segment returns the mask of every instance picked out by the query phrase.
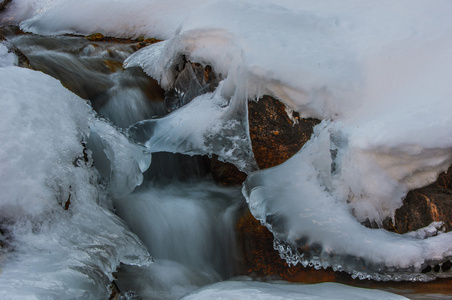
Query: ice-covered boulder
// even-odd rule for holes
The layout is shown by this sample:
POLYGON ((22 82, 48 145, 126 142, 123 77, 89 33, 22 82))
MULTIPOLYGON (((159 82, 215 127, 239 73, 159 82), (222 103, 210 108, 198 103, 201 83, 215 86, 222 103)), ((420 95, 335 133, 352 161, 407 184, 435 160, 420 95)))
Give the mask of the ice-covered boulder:
POLYGON ((112 181, 119 175, 126 181, 122 185, 114 182, 115 188, 128 187, 139 182, 139 176, 134 172, 140 163, 134 163, 134 151, 121 134, 112 127, 99 120, 86 102, 63 87, 60 82, 42 73, 14 66, 0 67, 0 163, 0 242, 0 299, 40 299, 44 297, 71 299, 98 299, 108 296, 110 283, 113 279, 112 274, 121 262, 127 264, 149 264, 151 259, 146 249, 140 241, 112 211, 112 204, 108 192, 111 188, 100 184, 99 174, 92 166, 91 151, 86 150, 83 145, 91 131, 97 131, 99 136, 109 135, 110 141, 106 142, 105 150, 111 160, 112 181), (118 167, 123 168, 121 175, 115 171, 118 167))

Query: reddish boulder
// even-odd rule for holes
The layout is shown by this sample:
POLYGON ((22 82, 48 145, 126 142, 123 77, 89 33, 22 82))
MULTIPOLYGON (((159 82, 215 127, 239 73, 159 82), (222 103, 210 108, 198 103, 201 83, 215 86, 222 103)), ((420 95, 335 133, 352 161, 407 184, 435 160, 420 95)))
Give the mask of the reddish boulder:
POLYGON ((256 102, 252 101, 249 102, 249 127, 253 150, 256 161, 259 167, 263 169, 278 165, 287 160, 301 149, 301 148, 310 138, 312 134, 314 126, 321 122, 316 119, 304 119, 300 118, 298 113, 287 112, 286 107, 283 103, 272 97, 268 96, 264 96, 256 102))
POLYGON ((444 222, 445 230, 452 231, 452 166, 447 171, 440 174, 436 182, 425 187, 411 191, 407 195, 403 202, 403 205, 396 212, 394 225, 389 221, 385 222, 385 228, 390 231, 395 231, 399 233, 404 233, 416 230, 426 226, 433 222, 438 221, 444 222))

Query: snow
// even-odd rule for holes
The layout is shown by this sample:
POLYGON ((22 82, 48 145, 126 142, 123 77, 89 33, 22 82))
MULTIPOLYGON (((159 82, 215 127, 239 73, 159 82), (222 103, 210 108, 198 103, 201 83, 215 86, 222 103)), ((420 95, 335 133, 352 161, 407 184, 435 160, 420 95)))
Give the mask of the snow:
MULTIPOLYGON (((335 190, 336 197, 342 201, 351 201, 351 207, 360 221, 367 219, 380 223, 385 217, 392 217, 407 191, 430 183, 452 163, 452 136, 448 133, 452 120, 447 113, 452 110, 449 68, 451 40, 448 36, 452 23, 446 12, 451 3, 446 1, 435 1, 433 5, 424 1, 390 3, 386 1, 371 4, 349 0, 346 5, 335 5, 328 1, 314 4, 308 1, 294 2, 287 1, 277 5, 257 4, 252 1, 214 1, 197 9, 184 20, 174 37, 165 42, 144 49, 125 60, 127 66, 141 66, 165 88, 170 87, 174 78, 173 69, 182 53, 192 61, 211 65, 216 72, 225 78, 220 90, 223 97, 234 103, 236 91, 242 90, 251 98, 264 94, 274 95, 303 116, 334 120, 332 139, 341 140, 335 162, 340 174, 340 186, 335 190), (384 14, 384 25, 379 22, 384 14)), ((198 125, 198 130, 205 130, 211 127, 208 123, 198 125)))
POLYGON ((63 191, 68 195, 70 178, 75 169, 70 166, 83 150, 82 144, 83 134, 87 134, 90 109, 85 102, 63 88, 59 82, 47 76, 15 67, 1 68, 2 78, 1 127, 2 147, 2 171, 1 176, 2 192, 2 205, 12 206, 17 205, 25 209, 25 213, 37 215, 49 210, 54 205, 54 193, 60 189, 67 189, 63 191), (55 134, 55 128, 59 128, 65 134, 55 134), (60 102, 60 98, 68 100, 60 102))
POLYGON ((15 23, 20 22, 23 30, 46 35, 70 33, 85 34, 100 32, 107 36, 126 37, 150 37, 169 38, 178 27, 180 23, 190 12, 208 1, 202 0, 181 1, 177 0, 162 1, 148 0, 131 1, 123 0, 99 0, 93 1, 85 0, 76 2, 61 0, 19 0, 11 4, 8 11, 3 18, 3 23, 15 23))
MULTIPOLYGON (((393 217, 407 191, 429 184, 452 164, 451 103, 452 20, 450 14, 452 4, 449 0, 347 1, 272 0, 172 1, 116 1, 16 0, 4 14, 2 24, 19 24, 22 29, 40 34, 87 33, 97 32, 122 37, 156 36, 167 40, 137 52, 126 61, 127 66, 140 66, 165 88, 171 87, 182 55, 191 61, 211 66, 223 81, 214 93, 199 96, 185 106, 162 119, 141 122, 128 130, 132 138, 149 148, 149 152, 168 151, 192 154, 216 154, 249 173, 253 170, 246 120, 246 99, 268 94, 279 99, 302 116, 322 119, 309 143, 288 162, 274 169, 251 173, 243 189, 253 215, 271 229, 279 243, 278 248, 288 261, 347 270, 352 273, 362 263, 367 271, 354 275, 380 278, 382 269, 391 279, 430 280, 429 274, 416 277, 425 265, 440 263, 452 257, 450 234, 442 234, 425 239, 364 229, 358 222, 368 219, 379 224, 387 217, 393 217), (311 246, 320 245, 320 250, 305 254, 290 252, 303 242, 311 246), (400 268, 402 275, 390 273, 400 268), (355 258, 347 265, 349 254, 355 258)), ((26 168, 14 168, 24 162, 8 160, 6 167, 14 176, 4 176, 6 183, 20 175, 22 180, 10 183, 15 187, 33 186, 36 190, 33 206, 20 205, 28 213, 36 215, 50 209, 52 191, 42 183, 64 181, 74 170, 53 170, 53 157, 66 163, 82 150, 76 139, 63 141, 48 139, 29 150, 21 145, 34 141, 40 132, 14 132, 20 138, 8 147, 23 149, 25 157, 35 157, 34 149, 43 157, 31 174, 21 174, 26 168), (55 145, 55 149, 46 147, 46 142, 55 145), (49 174, 36 172, 42 168, 49 174)), ((148 160, 141 161, 140 146, 132 145, 130 160, 135 161, 127 172, 131 184, 121 188, 126 194, 142 180, 138 172, 146 167, 148 160)), ((107 166, 116 159, 106 152, 104 179, 123 170, 123 166, 116 170, 107 166)), ((7 116, 6 129, 24 127, 22 121, 7 116)), ((68 130, 73 137, 87 129, 62 126, 62 130, 68 130)), ((26 188, 8 188, 16 193, 28 193, 26 188)), ((46 90, 36 86, 32 97, 46 90)), ((12 105, 6 111, 20 110, 18 105, 12 105)), ((3 51, 2 61, 11 61, 3 51)), ((101 133, 111 130, 102 125, 101 133)), ((43 128, 55 128, 44 122, 43 128)), ((18 195, 17 200, 29 199, 18 195)))
MULTIPOLYGON (((311 140, 306 144, 304 149, 279 166, 250 174, 244 184, 243 191, 253 215, 272 231, 277 241, 277 248, 284 259, 292 265, 300 264, 321 268, 331 267, 336 270, 347 271, 354 277, 382 280, 432 280, 434 275, 420 273, 427 266, 452 256, 451 232, 438 235, 440 226, 427 228, 417 235, 401 235, 382 230, 369 229, 358 222, 350 212, 350 205, 338 199, 335 193, 343 187, 341 172, 331 170, 333 162, 329 148, 332 134, 323 128, 317 127, 311 140), (309 249, 302 252, 296 249, 309 249), (289 173, 293 176, 284 176, 289 173), (433 231, 430 235, 429 230, 433 231)), ((331 129, 332 124, 322 124, 318 125, 331 129)))
POLYGON ((2 91, 0 105, 0 161, 2 167, 0 173, 0 216, 3 246, 0 253, 2 262, 0 282, 0 299, 38 299, 44 297, 97 299, 108 295, 112 274, 121 262, 128 264, 149 264, 150 256, 135 234, 129 231, 123 222, 111 212, 112 202, 97 184, 99 177, 91 166, 90 151, 85 149, 82 143, 89 133, 92 122, 99 122, 86 102, 67 90, 56 80, 42 73, 12 66, 0 68, 0 87, 2 91))
MULTIPOLYGON (((253 214, 279 238, 293 247, 301 246, 295 241, 308 237, 309 245, 320 244, 346 257, 350 253, 347 248, 358 250, 367 235, 373 242, 362 248, 370 250, 351 254, 369 263, 364 274, 395 268, 405 269, 404 274, 383 278, 421 280, 415 274, 428 264, 452 256, 448 235, 431 238, 427 242, 362 230, 358 222, 369 220, 380 224, 385 218, 393 216, 408 191, 431 183, 452 164, 452 137, 449 132, 452 122, 449 113, 452 109, 449 64, 452 58, 450 32, 452 24, 448 15, 452 3, 445 1, 411 1, 367 3, 347 0, 346 5, 332 2, 288 1, 275 3, 250 1, 213 1, 195 10, 183 21, 173 37, 163 43, 146 48, 134 54, 125 61, 126 66, 140 66, 166 89, 172 86, 181 54, 190 61, 212 66, 213 70, 224 79, 216 91, 234 107, 245 97, 254 98, 266 93, 275 96, 302 116, 325 119, 316 129, 315 137, 301 150, 298 157, 289 161, 282 168, 250 174, 243 190, 253 214), (324 233, 346 224, 354 228, 352 237, 329 246, 334 237, 324 233), (405 243, 414 245, 411 249, 392 256, 373 244, 397 248, 405 243), (329 227, 309 226, 312 222, 328 222, 329 227), (312 205, 313 215, 302 212, 312 205), (324 203, 325 209, 317 208, 318 202, 324 203), (273 224, 270 219, 283 220, 273 224), (334 216, 334 221, 324 221, 334 216)), ((354 263, 347 266, 344 260, 331 261, 327 258, 300 254, 292 262, 282 246, 282 254, 292 263, 300 262, 333 266, 353 273, 354 263)), ((199 114, 187 113, 195 104, 190 103, 179 111, 184 121, 179 123, 195 122, 196 131, 189 126, 183 128, 197 134, 211 130, 212 124, 199 122, 199 114)), ((175 131, 170 135, 147 132, 148 148, 161 143, 161 135, 173 140, 184 139, 190 135, 175 131)), ((193 150, 209 141, 204 133, 202 139, 183 140, 193 150)), ((209 97, 201 96, 192 101, 199 106, 215 105, 209 97)), ((187 150, 173 143, 172 149, 183 153, 187 150)), ((164 120, 155 120, 152 124, 161 124, 168 130, 164 120)), ((229 152, 235 149, 229 145, 224 145, 229 152)), ((238 165, 237 161, 222 157, 238 165)), ((224 110, 225 104, 216 104, 224 110)), ((358 272, 355 276, 368 276, 358 272)), ((425 280, 431 277, 421 276, 425 280)))
POLYGON ((333 299, 335 300, 344 299, 407 299, 408 298, 387 292, 360 288, 356 288, 335 283, 325 283, 308 285, 292 284, 281 282, 260 282, 241 280, 231 280, 218 283, 205 287, 181 298, 185 300, 195 299, 199 300, 206 299, 241 299, 245 300, 250 299, 259 299, 263 300, 268 299, 276 300, 297 299, 333 299))

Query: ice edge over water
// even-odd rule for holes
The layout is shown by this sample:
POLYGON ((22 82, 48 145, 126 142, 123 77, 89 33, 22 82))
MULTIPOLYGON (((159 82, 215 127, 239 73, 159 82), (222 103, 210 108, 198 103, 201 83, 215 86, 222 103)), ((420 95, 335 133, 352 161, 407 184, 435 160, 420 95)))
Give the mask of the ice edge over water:
MULTIPOLYGON (((267 53, 277 54, 277 45, 261 43, 271 37, 266 33, 254 37, 263 19, 285 17, 292 21, 289 11, 255 6, 251 1, 227 2, 223 5, 218 3, 204 6, 190 15, 170 40, 137 52, 126 61, 126 65, 142 67, 147 74, 158 80, 165 87, 172 86, 174 63, 179 55, 184 55, 193 61, 212 65, 225 79, 221 88, 222 93, 232 94, 234 90, 246 89, 248 98, 270 93, 303 115, 331 119, 316 128, 316 137, 296 155, 309 161, 291 159, 291 167, 285 167, 285 172, 265 171, 267 179, 254 186, 253 180, 260 177, 261 172, 251 174, 245 184, 244 192, 253 214, 273 231, 279 245, 287 243, 293 248, 304 247, 304 243, 315 235, 325 237, 307 245, 314 248, 327 246, 330 250, 312 254, 312 259, 307 253, 288 254, 290 250, 277 246, 284 256, 293 262, 299 260, 312 265, 345 270, 361 278, 371 277, 380 280, 429 280, 437 276, 451 276, 447 274, 432 275, 419 273, 428 265, 445 262, 451 258, 449 234, 420 241, 385 233, 380 230, 364 230, 358 221, 372 220, 380 224, 384 218, 393 216, 408 191, 429 184, 452 163, 452 138, 447 130, 452 124, 446 107, 452 108, 449 101, 452 91, 447 83, 447 73, 444 62, 452 57, 442 49, 450 45, 450 40, 443 41, 435 16, 439 11, 428 9, 422 20, 423 32, 419 34, 412 30, 419 18, 416 12, 402 20, 397 16, 395 34, 386 36, 372 22, 377 14, 385 11, 384 3, 373 7, 379 12, 373 15, 367 9, 357 18, 344 13, 343 20, 329 11, 324 14, 297 12, 303 21, 293 28, 305 28, 309 33, 300 45, 307 47, 300 50, 301 56, 292 52, 299 68, 295 70, 285 59, 271 60, 267 53), (319 215, 321 211, 294 215, 296 211, 302 211, 308 205, 317 205, 321 197, 324 205, 336 208, 324 212, 328 217, 319 215), (349 228, 349 237, 340 242, 334 235, 323 235, 335 226, 349 228), (401 261, 393 260, 386 250, 370 246, 374 244, 387 245, 401 261), (239 12, 249 12, 235 16, 230 22, 226 21, 227 15, 239 12), (275 201, 287 194, 289 204, 285 204, 275 201), (412 64, 429 66, 421 69, 406 67, 412 64), (362 239, 370 252, 360 251, 362 239), (397 47, 405 49, 411 55, 403 55, 397 47), (356 251, 345 248, 354 242, 356 251), (338 258, 331 259, 329 251, 333 251, 338 258), (305 61, 318 61, 317 67, 305 61), (305 237, 307 227, 313 232, 305 237), (379 37, 369 41, 368 35, 379 37), (393 73, 393 79, 388 79, 388 73, 393 73), (423 125, 419 120, 427 120, 423 125), (363 272, 354 270, 364 268, 363 272)), ((281 43, 295 40, 294 35, 281 43)))
MULTIPOLYGON (((267 93, 277 97, 302 115, 333 119, 332 125, 317 128, 317 138, 302 150, 311 161, 292 166, 282 176, 288 179, 274 188, 285 193, 289 208, 273 204, 278 195, 269 188, 278 171, 252 174, 246 184, 257 187, 244 190, 255 216, 270 226, 276 236, 282 235, 285 242, 296 248, 303 244, 304 230, 300 224, 314 220, 318 231, 328 236, 328 225, 323 230, 322 224, 334 224, 336 215, 343 227, 359 231, 348 234, 363 238, 355 219, 380 222, 385 217, 391 217, 399 206, 406 191, 433 182, 438 173, 447 169, 452 161, 452 138, 449 132, 451 125, 450 51, 452 40, 448 37, 452 27, 450 16, 451 1, 382 1, 371 3, 351 0, 338 3, 334 1, 214 1, 203 6, 203 1, 189 1, 184 13, 161 23, 175 25, 170 31, 155 26, 156 33, 171 39, 164 43, 137 53, 132 64, 140 65, 164 86, 171 85, 172 59, 182 54, 197 62, 211 64, 225 78, 220 95, 227 102, 236 91, 242 89, 250 97, 267 93), (325 217, 311 195, 294 197, 300 185, 306 185, 306 189, 337 209, 325 217), (305 211, 301 219, 289 210, 302 211, 305 204, 313 207, 314 217, 305 211)), ((47 1, 36 1, 36 11, 14 16, 29 1, 16 1, 17 5, 7 17, 18 23, 32 19, 30 29, 47 33, 64 32, 74 26, 76 32, 84 32, 60 13, 72 5, 54 5, 47 1), (57 16, 59 21, 53 25, 49 20, 57 16)), ((437 261, 450 257, 448 234, 426 239, 430 244, 414 239, 408 243, 412 250, 404 267, 414 264, 413 270, 418 270, 431 259, 437 261)), ((377 229, 370 235, 383 244, 397 245, 400 237, 384 235, 377 229)), ((205 151, 203 131, 213 123, 204 124, 193 136, 198 151, 205 151)), ((166 141, 167 148, 182 147, 177 151, 187 151, 190 141, 166 141)), ((137 34, 129 27, 118 26, 110 31, 119 36, 137 34)), ((122 9, 124 2, 115 1, 113 13, 101 18, 101 23, 112 24, 104 21, 122 9)), ((376 257, 377 265, 383 262, 384 268, 394 266, 389 257, 376 257)), ((146 18, 135 18, 137 29, 150 21, 146 18)), ((208 96, 204 95, 194 103, 208 104, 208 96)), ((144 14, 149 18, 160 13, 158 9, 144 14)), ((362 241, 352 237, 359 249, 362 241)), ((174 121, 174 115, 161 123, 174 121)), ((332 237, 332 242, 344 245, 332 237)), ((219 105, 213 110, 220 111, 219 105)))
MULTIPOLYGON (((150 152, 166 151, 194 155, 218 155, 219 160, 235 164, 239 170, 249 174, 257 168, 252 150, 248 127, 247 89, 245 85, 235 87, 229 77, 221 82, 214 92, 200 95, 187 104, 162 118, 142 121, 131 126, 128 130, 128 134, 134 141, 146 146, 150 152)), ((125 62, 126 67, 141 66, 148 75, 159 81, 163 88, 169 89, 173 83, 178 71, 182 66, 180 56, 187 53, 178 48, 177 40, 170 42, 162 42, 146 48, 130 56, 125 62)), ((230 66, 238 70, 236 71, 241 80, 248 80, 238 63, 230 66)))
POLYGON ((286 162, 276 167, 255 172, 249 175, 243 186, 243 191, 253 215, 275 235, 274 247, 287 262, 292 265, 301 264, 318 268, 332 267, 334 270, 345 271, 360 279, 427 281, 439 277, 450 277, 452 272, 422 274, 425 267, 444 263, 452 259, 452 232, 441 234, 438 228, 440 224, 435 224, 417 234, 400 235, 379 229, 370 229, 361 224, 354 215, 351 207, 341 195, 340 191, 344 184, 341 173, 340 155, 332 155, 331 149, 335 149, 333 142, 337 124, 323 121, 316 129, 313 136, 303 149, 286 162))
MULTIPOLYGON (((84 148, 85 140, 91 130, 104 137, 106 124, 102 125, 86 102, 65 89, 58 81, 42 73, 16 67, 0 68, 0 84, 2 89, 0 139, 2 146, 0 157, 2 163, 0 209, 2 247, 0 252, 1 264, 0 297, 4 299, 21 298, 38 299, 42 297, 98 299, 109 294, 109 286, 113 278, 112 274, 121 263, 133 265, 148 265, 152 259, 143 244, 112 211, 112 203, 107 193, 99 184, 99 175, 92 166, 91 150, 84 148)), ((105 150, 116 157, 110 162, 113 169, 123 164, 131 164, 133 160, 119 157, 133 154, 133 149, 121 134, 110 127, 109 138, 105 150)), ((136 170, 129 170, 122 167, 124 177, 136 178, 136 170)))

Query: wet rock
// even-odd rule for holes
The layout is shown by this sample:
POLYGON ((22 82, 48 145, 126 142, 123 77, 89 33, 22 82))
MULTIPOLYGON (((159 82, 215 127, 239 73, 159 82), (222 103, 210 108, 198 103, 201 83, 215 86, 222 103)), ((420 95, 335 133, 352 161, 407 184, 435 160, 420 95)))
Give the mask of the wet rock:
POLYGON ((157 43, 163 41, 155 38, 141 38, 140 37, 139 42, 135 47, 136 50, 138 50, 151 44, 157 43))
POLYGON ((95 33, 85 36, 85 40, 86 39, 90 41, 103 41, 104 39, 104 35, 101 33, 95 33))
POLYGON ((119 38, 105 36, 101 33, 94 33, 83 37, 87 40, 93 42, 106 42, 120 44, 131 44, 134 50, 135 51, 136 51, 151 44, 157 43, 163 41, 155 38, 146 38, 142 37, 137 39, 133 39, 119 38))
POLYGON ((111 73, 114 73, 118 71, 123 71, 124 69, 122 62, 115 61, 113 60, 112 60, 107 59, 103 60, 104 65, 109 69, 111 73))
POLYGON ((221 185, 228 186, 234 185, 238 185, 242 184, 245 180, 247 175, 244 173, 238 170, 236 166, 231 163, 226 163, 218 160, 218 156, 214 155, 210 160, 210 164, 212 176, 215 182, 221 185))
POLYGON ((403 205, 396 211, 394 225, 390 220, 386 220, 384 224, 385 229, 400 233, 404 233, 416 230, 424 227, 433 222, 440 221, 444 222, 445 230, 452 231, 452 167, 450 167, 447 172, 441 173, 436 182, 428 186, 418 189, 409 192, 403 202, 403 205))
MULTIPOLYGON (((249 127, 253 150, 256 161, 261 169, 272 167, 281 164, 297 153, 310 138, 312 134, 314 126, 321 122, 316 119, 301 119, 299 114, 288 111, 283 103, 270 96, 264 96, 257 101, 249 101, 249 127)), ((289 267, 285 261, 281 259, 278 252, 273 248, 273 235, 266 227, 261 225, 248 210, 239 220, 236 227, 243 256, 242 260, 244 273, 254 277, 274 277, 290 281, 312 283, 328 281, 335 281, 337 275, 331 270, 316 270, 312 268, 306 268, 300 265, 289 267)))
POLYGON ((251 214, 248 209, 239 220, 236 227, 238 234, 239 244, 241 248, 242 258, 243 273, 252 277, 259 278, 269 278, 282 279, 294 282, 300 282, 313 283, 329 281, 335 281, 336 277, 335 273, 331 269, 325 270, 317 270, 308 267, 306 268, 300 265, 289 267, 287 263, 280 257, 278 252, 273 247, 273 235, 268 229, 260 224, 251 214))
MULTIPOLYGON (((257 162, 260 168, 266 168, 281 164, 298 151, 310 138, 314 126, 321 121, 310 119, 300 119, 297 114, 289 115, 284 105, 272 97, 265 96, 257 102, 249 102, 249 111, 250 134, 253 145, 253 151, 257 162)), ((359 285, 347 275, 343 273, 335 273, 331 270, 317 270, 300 266, 289 266, 280 258, 278 253, 273 247, 273 235, 248 212, 237 223, 237 231, 243 255, 244 274, 259 277, 275 276, 289 281, 304 282, 336 281, 359 285)), ((394 224, 389 220, 384 221, 384 228, 390 231, 404 233, 425 227, 435 221, 444 221, 446 231, 452 230, 452 166, 447 173, 442 173, 436 182, 426 187, 412 191, 406 196, 403 206, 396 211, 394 224)), ((440 266, 435 266, 438 270, 449 269, 450 265, 446 263, 440 266)))
POLYGON ((284 104, 272 97, 268 96, 264 96, 256 102, 252 101, 249 102, 249 121, 250 133, 254 155, 257 163, 261 169, 267 168, 278 165, 287 160, 300 150, 303 145, 309 140, 312 134, 314 126, 321 122, 316 119, 304 119, 300 118, 298 113, 288 112, 284 104))
MULTIPOLYGON (((304 119, 300 118, 298 113, 287 111, 284 104, 271 96, 264 96, 257 101, 248 101, 249 127, 253 152, 259 168, 263 169, 279 165, 287 160, 300 150, 303 145, 309 140, 314 128, 321 120, 313 119, 304 119)), ((216 161, 212 163, 212 171, 214 179, 224 185, 242 183, 247 176, 236 169, 233 165, 229 166, 224 166, 222 162, 216 161)))

